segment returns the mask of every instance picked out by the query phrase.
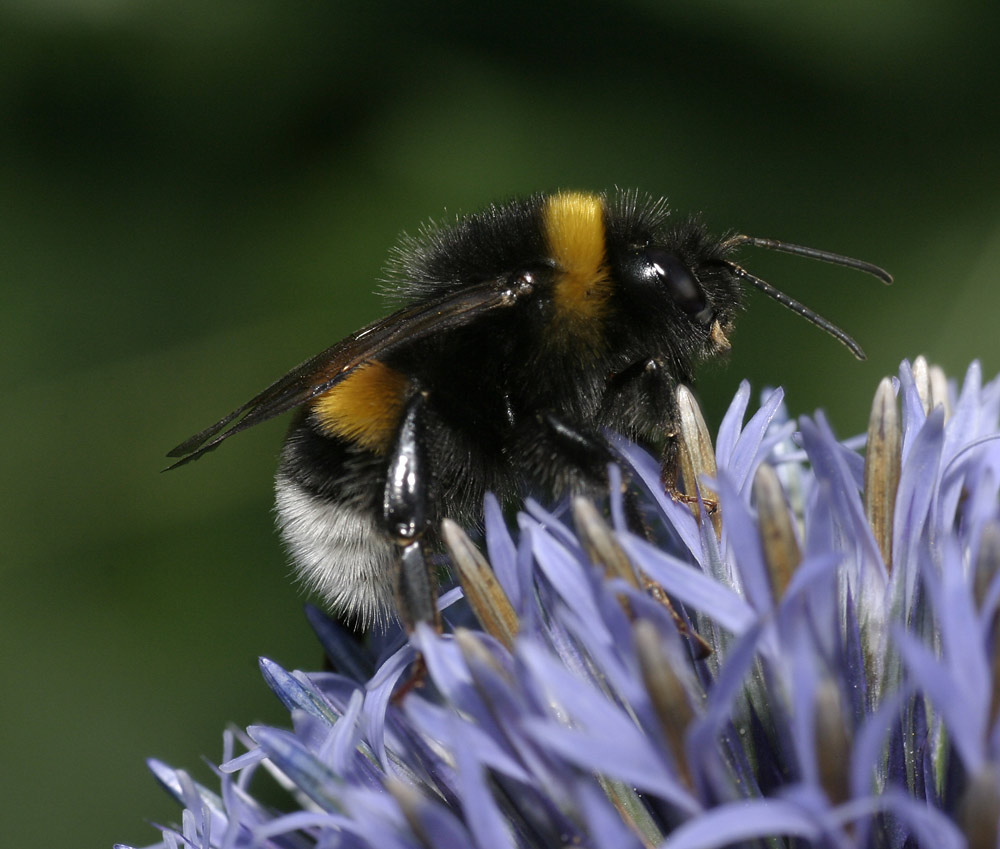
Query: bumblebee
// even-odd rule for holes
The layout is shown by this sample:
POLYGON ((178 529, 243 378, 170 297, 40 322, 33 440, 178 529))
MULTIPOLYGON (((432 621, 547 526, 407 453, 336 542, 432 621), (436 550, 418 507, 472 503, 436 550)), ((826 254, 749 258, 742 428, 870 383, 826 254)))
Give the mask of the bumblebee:
POLYGON ((534 493, 596 492, 607 486, 606 468, 613 456, 603 432, 609 429, 658 450, 670 472, 677 384, 691 382, 696 363, 727 351, 745 283, 754 286, 834 336, 862 359, 861 347, 840 329, 739 266, 731 257, 743 245, 783 251, 854 268, 891 283, 888 273, 874 265, 827 252, 745 235, 711 236, 696 219, 675 220, 665 202, 630 192, 599 194, 565 191, 492 205, 449 226, 429 226, 401 242, 391 262, 388 293, 405 305, 301 364, 246 403, 170 452, 175 468, 203 455, 232 435, 295 408, 276 477, 277 525, 301 577, 338 615, 362 629, 386 620, 394 607, 405 625, 436 620, 435 592, 428 563, 444 516, 468 525, 476 522, 487 491, 507 501, 534 493))

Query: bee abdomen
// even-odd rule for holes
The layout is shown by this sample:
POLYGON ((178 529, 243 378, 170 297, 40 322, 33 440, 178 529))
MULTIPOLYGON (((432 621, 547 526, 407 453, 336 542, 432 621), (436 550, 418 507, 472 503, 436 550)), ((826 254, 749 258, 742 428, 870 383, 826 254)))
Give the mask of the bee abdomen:
POLYGON ((386 621, 393 604, 394 544, 379 525, 373 512, 356 503, 316 494, 282 469, 276 477, 276 510, 280 533, 294 561, 299 577, 333 609, 350 620, 366 627, 386 621))

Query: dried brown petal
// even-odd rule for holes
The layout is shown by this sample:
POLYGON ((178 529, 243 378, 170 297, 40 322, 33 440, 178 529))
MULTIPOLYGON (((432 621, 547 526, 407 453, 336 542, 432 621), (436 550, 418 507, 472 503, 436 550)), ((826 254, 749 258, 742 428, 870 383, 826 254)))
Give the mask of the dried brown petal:
MULTIPOLYGON (((677 612, 663 588, 643 573, 637 575, 630 561, 614 536, 610 527, 591 502, 578 496, 572 503, 573 514, 579 537, 592 562, 604 567, 606 576, 622 578, 634 588, 643 589, 667 609, 681 634, 690 641, 696 657, 702 659, 712 654, 712 648, 700 635, 692 631, 677 612)), ((633 614, 625 594, 619 594, 619 600, 630 619, 633 614)))
POLYGON ((633 631, 643 681, 652 703, 664 736, 669 746, 681 777, 689 787, 693 786, 685 746, 685 735, 695 716, 686 691, 654 625, 648 621, 640 620, 635 623, 633 631))
POLYGON ((840 691, 834 681, 826 680, 820 683, 816 696, 815 731, 820 783, 833 805, 844 803, 849 797, 849 759, 847 755, 851 749, 851 739, 845 720, 840 691))
POLYGON ((764 557, 769 573, 774 600, 782 598, 794 571, 801 561, 801 553, 795 533, 792 518, 785 501, 784 492, 775 470, 767 464, 762 464, 757 470, 753 485, 753 493, 757 509, 764 557))
POLYGON ((945 421, 947 421, 951 414, 946 375, 941 367, 934 365, 929 367, 928 374, 930 389, 930 400, 931 410, 941 405, 945 411, 945 421))
POLYGON ((663 841, 664 835, 652 817, 645 801, 635 789, 620 781, 597 775, 596 777, 604 792, 622 820, 640 841, 644 849, 656 849, 663 841))
POLYGON ((968 842, 968 849, 996 849, 998 838, 998 823, 1000 823, 1000 782, 992 765, 987 765, 969 781, 959 802, 957 813, 957 822, 968 842))
POLYGON ((514 641, 519 629, 518 618, 509 600, 485 558, 459 526, 449 519, 444 519, 441 526, 443 540, 457 572, 466 597, 484 629, 509 649, 513 647, 514 641))
POLYGON ((699 493, 704 504, 712 509, 711 514, 717 535, 721 535, 721 517, 717 508, 718 498, 716 493, 704 485, 703 477, 715 478, 717 474, 716 460, 710 435, 699 406, 690 389, 683 385, 679 385, 676 394, 678 409, 678 460, 681 477, 682 490, 681 494, 691 501, 690 508, 695 518, 701 518, 696 498, 699 493))
POLYGON ((865 512, 887 569, 891 569, 893 525, 893 519, 901 465, 901 425, 890 378, 883 378, 875 394, 868 428, 865 464, 865 483, 864 498, 865 512))
POLYGON ((427 802, 416 787, 389 775, 385 782, 385 786, 397 803, 405 819, 422 846, 433 849, 434 842, 431 836, 427 831, 420 817, 420 808, 427 802))
POLYGON ((572 511, 579 538, 592 562, 604 567, 606 576, 621 578, 637 589, 640 585, 632 565, 624 551, 613 535, 610 527, 591 501, 583 497, 575 497, 572 502, 572 511))
POLYGON ((994 520, 985 524, 980 535, 979 547, 975 563, 975 568, 973 581, 974 595, 977 607, 981 609, 985 602, 988 589, 1000 567, 1000 522, 994 520))
POLYGON ((489 652, 482 643, 477 633, 466 628, 459 627, 454 630, 455 640, 467 664, 471 668, 480 665, 488 666, 500 673, 504 674, 494 655, 489 652))
MULTIPOLYGON (((973 590, 977 608, 982 609, 986 601, 988 590, 1000 566, 1000 523, 993 520, 984 526, 980 536, 979 548, 975 562, 973 580, 973 590)), ((994 611, 988 632, 992 640, 991 665, 991 679, 992 685, 989 718, 990 728, 994 725, 1000 713, 1000 614, 994 611)))

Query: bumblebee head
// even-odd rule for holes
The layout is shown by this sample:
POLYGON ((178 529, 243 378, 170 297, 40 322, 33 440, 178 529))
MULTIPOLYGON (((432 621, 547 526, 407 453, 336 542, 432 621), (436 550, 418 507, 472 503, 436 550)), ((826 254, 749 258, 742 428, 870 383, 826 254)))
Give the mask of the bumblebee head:
POLYGON ((707 356, 729 350, 728 336, 742 303, 742 287, 726 261, 718 241, 711 238, 700 223, 693 219, 655 233, 634 235, 623 244, 609 241, 609 253, 617 270, 621 300, 627 302, 632 321, 652 321, 690 352, 707 356))
POLYGON ((669 221, 669 211, 663 201, 647 199, 625 192, 607 203, 607 251, 612 266, 616 269, 621 300, 629 305, 632 320, 643 322, 645 316, 666 325, 675 338, 687 343, 689 353, 708 356, 729 349, 728 335, 743 302, 743 287, 748 283, 817 326, 845 345, 861 360, 865 357, 859 345, 846 333, 815 312, 744 269, 731 258, 736 248, 747 245, 785 252, 860 270, 890 284, 892 277, 878 266, 837 254, 774 240, 741 235, 713 237, 696 217, 675 224, 669 221))

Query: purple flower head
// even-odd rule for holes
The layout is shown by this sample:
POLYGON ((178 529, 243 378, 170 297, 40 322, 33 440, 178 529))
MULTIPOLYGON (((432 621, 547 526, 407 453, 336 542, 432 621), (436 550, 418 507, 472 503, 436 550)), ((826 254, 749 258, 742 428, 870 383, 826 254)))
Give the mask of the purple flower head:
POLYGON ((866 440, 838 441, 822 414, 790 422, 779 390, 769 393, 749 419, 750 387, 741 385, 712 447, 690 394, 681 393, 682 443, 678 492, 663 492, 659 463, 638 447, 611 436, 621 464, 611 468, 608 505, 577 499, 552 511, 528 502, 512 534, 495 500, 486 500, 484 545, 478 547, 452 522, 442 532, 462 588, 443 595, 444 634, 420 626, 409 640, 389 634, 374 648, 360 648, 317 610, 309 615, 336 672, 288 672, 268 659, 260 662, 265 679, 290 712, 289 728, 250 727, 245 734, 227 733, 217 792, 156 761, 154 775, 185 808, 178 825, 162 828, 161 847, 295 847, 493 849, 577 846, 609 849, 747 847, 996 847, 1000 814, 1000 645, 1000 380, 983 385, 978 365, 971 366, 959 387, 919 360, 879 386, 866 440), (397 701, 391 698, 418 655, 426 666, 426 682, 397 701), (287 795, 278 809, 256 800, 255 789, 269 781, 287 795))

